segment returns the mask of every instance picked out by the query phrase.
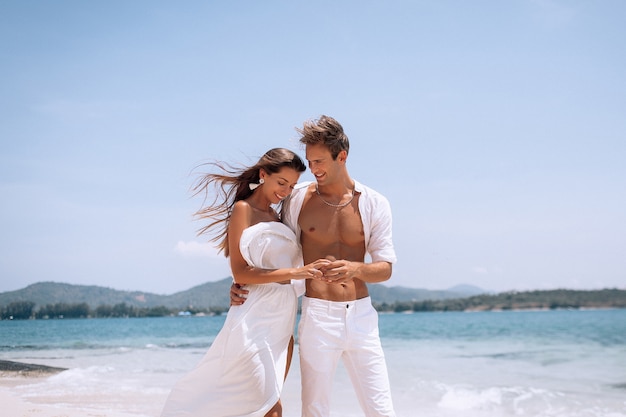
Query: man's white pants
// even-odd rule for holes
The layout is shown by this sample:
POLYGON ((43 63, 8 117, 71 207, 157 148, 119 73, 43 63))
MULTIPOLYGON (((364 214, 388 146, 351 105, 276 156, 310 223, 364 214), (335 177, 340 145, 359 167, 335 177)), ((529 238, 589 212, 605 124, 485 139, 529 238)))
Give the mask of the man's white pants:
POLYGON ((355 389, 358 400, 367 417, 395 417, 392 402, 387 369, 378 331, 378 314, 372 305, 369 297, 353 301, 339 302, 303 297, 302 302, 302 314, 298 331, 302 386, 302 417, 326 417, 330 415, 330 399, 335 372, 340 358, 344 360, 344 365, 355 389))

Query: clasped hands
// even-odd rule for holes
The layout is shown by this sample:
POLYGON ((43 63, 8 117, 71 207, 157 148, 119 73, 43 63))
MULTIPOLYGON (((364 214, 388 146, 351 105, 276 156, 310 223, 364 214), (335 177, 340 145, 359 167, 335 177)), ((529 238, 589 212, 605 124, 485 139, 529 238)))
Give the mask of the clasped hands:
MULTIPOLYGON (((339 284, 347 282, 354 278, 357 274, 355 263, 345 260, 337 260, 333 256, 328 256, 324 259, 319 259, 305 266, 310 275, 310 279, 314 279, 318 281, 330 284, 339 284)), ((245 302, 248 292, 241 284, 232 283, 230 291, 230 297, 231 305, 241 305, 245 302)))
POLYGON ((352 262, 345 260, 338 260, 332 256, 327 256, 326 258, 315 261, 308 265, 311 274, 311 278, 323 282, 331 284, 340 284, 352 280, 356 275, 356 270, 352 262))

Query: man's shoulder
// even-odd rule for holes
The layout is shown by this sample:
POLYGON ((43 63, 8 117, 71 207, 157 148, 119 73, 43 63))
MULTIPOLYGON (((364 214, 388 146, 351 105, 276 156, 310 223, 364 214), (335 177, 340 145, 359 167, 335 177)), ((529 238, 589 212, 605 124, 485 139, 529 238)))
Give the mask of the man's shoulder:
POLYGON ((293 190, 290 197, 288 198, 296 198, 299 196, 306 194, 307 190, 312 182, 313 181, 306 181, 296 184, 296 185, 293 190))
POLYGON ((296 184, 293 190, 293 192, 302 192, 302 190, 306 190, 312 182, 313 181, 305 181, 296 184))
POLYGON ((355 190, 363 195, 366 199, 375 200, 380 200, 387 201, 387 198, 381 193, 374 189, 355 180, 354 179, 355 186, 355 190))
POLYGON ((306 194, 308 188, 312 181, 308 181, 296 184, 290 195, 283 201, 283 206, 286 211, 294 210, 292 209, 299 207, 302 203, 306 194))

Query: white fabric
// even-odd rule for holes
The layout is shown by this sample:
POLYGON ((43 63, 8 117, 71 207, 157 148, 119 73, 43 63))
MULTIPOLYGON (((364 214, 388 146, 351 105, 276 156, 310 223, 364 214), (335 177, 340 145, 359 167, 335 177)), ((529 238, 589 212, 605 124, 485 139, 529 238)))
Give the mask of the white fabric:
MULTIPOLYGON (((305 297, 302 302, 302 315, 298 331, 302 386, 302 417, 327 417, 329 413, 329 400, 331 393, 332 381, 338 361, 341 357, 350 376, 361 406, 367 416, 394 416, 386 365, 378 334, 378 317, 369 297, 355 301, 336 302, 305 297)), ((364 231, 365 247, 373 262, 386 261, 394 264, 397 260, 392 240, 392 215, 388 200, 376 191, 355 180, 355 191, 360 193, 358 204, 364 231)), ((310 182, 298 184, 283 206, 283 222, 295 232, 298 242, 302 233, 298 221, 310 182)))
POLYGON ((244 230, 240 240, 240 250, 243 257, 249 265, 258 267, 271 269, 286 268, 302 266, 302 259, 299 245, 296 241, 295 234, 290 228, 283 224, 278 222, 262 222, 254 225, 244 230))
POLYGON ((352 301, 338 302, 306 297, 302 299, 302 316, 299 325, 299 344, 302 385, 302 417, 328 417, 330 413, 330 401, 335 373, 339 360, 343 358, 343 363, 355 389, 361 407, 367 417, 391 417, 396 416, 393 407, 387 370, 378 330, 378 314, 372 306, 369 297, 352 301))
MULTIPOLYGON (((394 264, 397 260, 392 240, 392 214, 389 201, 381 194, 355 180, 355 191, 360 193, 358 204, 364 230, 366 251, 370 254, 372 262, 386 261, 394 264)), ((299 216, 308 187, 312 182, 304 182, 298 184, 283 204, 283 222, 293 230, 299 243, 301 231, 298 222, 299 216)))
MULTIPOLYGON (((249 292, 246 302, 240 306, 231 306, 223 327, 205 355, 196 367, 176 383, 169 396, 162 412, 161 417, 230 417, 241 416, 262 417, 279 400, 285 375, 288 343, 293 333, 297 306, 297 299, 293 286, 272 283, 246 286, 249 292)), ((245 230, 240 241, 240 249, 247 262, 252 266, 271 269, 298 266, 301 262, 301 254, 293 232, 281 223, 273 222, 255 224, 245 230)))

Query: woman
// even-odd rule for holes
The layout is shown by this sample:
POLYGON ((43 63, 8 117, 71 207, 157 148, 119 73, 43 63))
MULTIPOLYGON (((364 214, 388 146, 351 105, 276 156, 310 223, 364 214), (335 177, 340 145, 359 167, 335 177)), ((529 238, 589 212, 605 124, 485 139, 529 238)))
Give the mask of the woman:
POLYGON ((306 168, 302 160, 290 150, 278 148, 266 152, 255 165, 239 170, 219 163, 211 164, 223 172, 203 175, 194 188, 194 193, 208 195, 211 187, 217 189, 217 198, 196 213, 197 217, 211 221, 199 233, 213 232, 216 236, 212 239, 229 259, 235 284, 246 284, 249 294, 245 304, 231 307, 223 327, 208 351, 195 369, 178 381, 169 395, 161 417, 282 416, 280 396, 291 355, 291 345, 297 306, 297 295, 290 281, 321 277, 320 268, 329 262, 321 259, 303 267, 300 249, 293 232, 280 222, 280 216, 272 206, 279 206, 283 199, 290 195, 301 174, 306 168))

